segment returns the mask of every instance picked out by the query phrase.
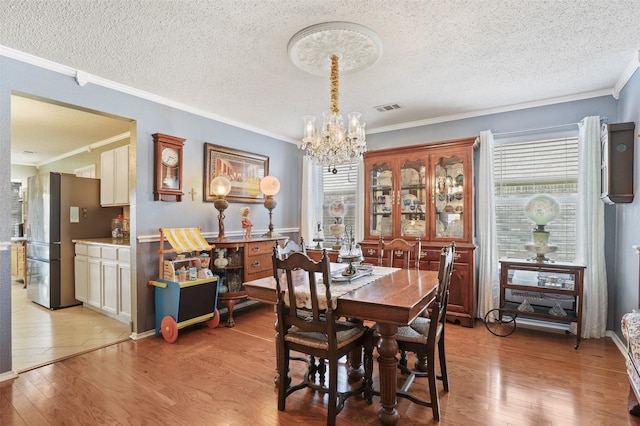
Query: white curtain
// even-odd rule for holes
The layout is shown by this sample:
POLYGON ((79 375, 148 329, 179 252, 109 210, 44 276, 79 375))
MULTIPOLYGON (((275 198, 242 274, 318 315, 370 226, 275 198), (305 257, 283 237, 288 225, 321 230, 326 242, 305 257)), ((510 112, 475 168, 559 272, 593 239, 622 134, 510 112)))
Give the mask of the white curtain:
POLYGON ((479 245, 479 264, 477 317, 482 318, 492 309, 497 308, 499 303, 499 284, 497 250, 494 186, 493 165, 494 139, 491 131, 481 131, 479 138, 479 169, 477 173, 477 230, 479 245))
POLYGON ((600 198, 601 167, 600 116, 591 116, 583 119, 579 126, 579 161, 578 202, 576 216, 576 262, 586 266, 583 291, 582 338, 599 338, 605 336, 607 315, 607 285, 604 243, 604 205, 600 198))
POLYGON ((317 178, 318 174, 315 171, 315 167, 309 157, 303 157, 302 177, 301 200, 306 200, 306 202, 301 202, 301 207, 300 234, 304 239, 306 245, 311 245, 313 241, 316 221, 316 207, 317 205, 316 200, 318 195, 316 189, 318 186, 317 178))

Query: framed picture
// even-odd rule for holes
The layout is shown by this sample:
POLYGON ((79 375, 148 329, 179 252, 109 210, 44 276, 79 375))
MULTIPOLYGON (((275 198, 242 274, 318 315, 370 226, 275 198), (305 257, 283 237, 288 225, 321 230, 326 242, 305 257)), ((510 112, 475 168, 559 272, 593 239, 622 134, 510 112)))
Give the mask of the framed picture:
POLYGON ((239 202, 258 203, 264 201, 264 197, 259 188, 259 181, 268 174, 269 157, 206 143, 204 143, 204 181, 203 200, 207 202, 213 202, 216 197, 211 191, 211 180, 220 175, 228 178, 231 183, 231 190, 226 199, 231 202, 239 202))

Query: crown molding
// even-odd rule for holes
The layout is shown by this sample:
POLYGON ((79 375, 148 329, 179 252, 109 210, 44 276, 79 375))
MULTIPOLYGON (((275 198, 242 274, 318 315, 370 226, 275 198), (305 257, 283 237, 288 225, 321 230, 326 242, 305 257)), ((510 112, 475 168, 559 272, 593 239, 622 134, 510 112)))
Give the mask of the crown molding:
MULTIPOLYGON (((0 45, 0 55, 27 63, 74 78, 80 73, 84 84, 92 83, 98 85, 197 115, 217 121, 259 134, 299 146, 302 141, 275 134, 238 122, 162 97, 89 74, 82 71, 0 45)), ((633 59, 624 71, 613 88, 542 100, 458 114, 437 117, 394 125, 367 129, 367 134, 381 133, 477 117, 488 115, 556 104, 605 96, 612 96, 618 100, 619 93, 640 65, 640 52, 636 52, 633 59)))
POLYGON ((605 96, 613 96, 613 89, 605 89, 601 90, 565 96, 518 104, 514 104, 506 106, 474 111, 470 112, 437 117, 394 125, 375 128, 367 130, 367 134, 380 133, 417 127, 484 116, 494 114, 557 104, 605 96))
POLYGON ((633 57, 614 86, 613 91, 613 95, 616 100, 619 99, 620 93, 624 87, 631 78, 635 72, 640 66, 640 50, 634 53, 633 57))
POLYGON ((164 97, 159 96, 128 86, 105 79, 80 70, 13 49, 0 45, 0 55, 68 76, 74 79, 79 85, 84 86, 90 83, 140 98, 216 121, 282 141, 297 144, 297 140, 280 136, 249 125, 245 123, 238 122, 164 97))

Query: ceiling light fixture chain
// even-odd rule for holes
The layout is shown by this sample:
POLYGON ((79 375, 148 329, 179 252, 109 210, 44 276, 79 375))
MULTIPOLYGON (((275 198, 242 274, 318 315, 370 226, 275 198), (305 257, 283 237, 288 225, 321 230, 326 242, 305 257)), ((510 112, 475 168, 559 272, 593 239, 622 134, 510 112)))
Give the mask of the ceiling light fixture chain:
POLYGON ((315 116, 304 116, 304 134, 300 148, 317 164, 327 166, 328 170, 336 174, 338 165, 354 163, 361 159, 366 149, 365 123, 360 121, 361 114, 357 112, 349 113, 346 128, 339 110, 339 60, 345 60, 347 73, 357 72, 375 63, 380 55, 382 47, 379 37, 372 30, 352 23, 335 22, 315 25, 299 32, 291 39, 288 49, 293 62, 302 69, 317 74, 323 65, 326 73, 326 60, 331 59, 330 78, 330 92, 331 96, 330 111, 323 113, 322 127, 316 128, 315 116))
POLYGON ((332 55, 331 60, 331 75, 330 79, 331 83, 331 112, 334 114, 339 114, 338 97, 339 99, 339 85, 338 62, 338 58, 336 55, 332 55))

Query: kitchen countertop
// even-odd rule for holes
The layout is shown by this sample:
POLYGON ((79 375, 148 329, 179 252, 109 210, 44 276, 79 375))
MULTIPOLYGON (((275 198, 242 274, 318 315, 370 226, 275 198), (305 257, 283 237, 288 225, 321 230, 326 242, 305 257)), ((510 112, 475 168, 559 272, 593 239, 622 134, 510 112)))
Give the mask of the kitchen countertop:
POLYGON ((116 238, 106 237, 108 238, 95 238, 75 239, 71 241, 77 244, 100 245, 109 245, 122 247, 125 246, 127 247, 130 246, 130 239, 126 239, 116 238))

